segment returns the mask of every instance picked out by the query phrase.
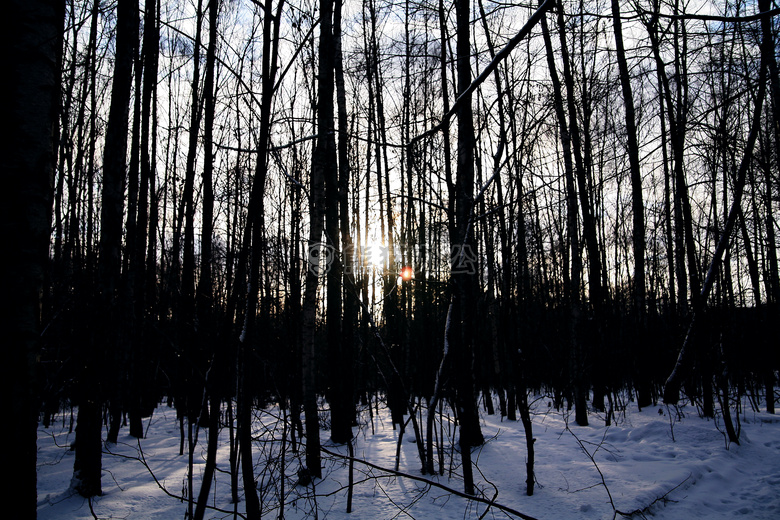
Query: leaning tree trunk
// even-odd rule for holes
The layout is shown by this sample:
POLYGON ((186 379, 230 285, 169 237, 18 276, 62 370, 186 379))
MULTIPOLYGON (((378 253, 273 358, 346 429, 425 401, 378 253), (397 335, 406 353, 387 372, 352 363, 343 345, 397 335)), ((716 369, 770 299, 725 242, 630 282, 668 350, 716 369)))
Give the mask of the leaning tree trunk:
MULTIPOLYGON (((732 201, 725 227, 711 259, 701 290, 697 297, 702 308, 694 311, 686 336, 673 369, 666 381, 664 389, 664 402, 675 403, 679 397, 678 388, 693 355, 691 341, 697 326, 697 317, 704 309, 704 305, 714 284, 717 274, 721 267, 723 256, 731 242, 731 237, 741 210, 741 200, 746 182, 748 170, 753 159, 753 150, 759 133, 762 120, 761 116, 766 90, 768 62, 773 53, 772 39, 769 16, 764 16, 761 21, 762 31, 761 59, 752 121, 735 182, 732 201)), ((765 13, 769 8, 769 0, 759 0, 759 7, 765 13)), ((738 442, 736 435, 730 432, 729 437, 732 442, 738 442)), ((729 404, 724 402, 724 407, 729 404)))
POLYGON ((195 276, 196 272, 195 255, 195 183, 198 140, 200 132, 203 105, 200 92, 200 72, 203 17, 202 0, 197 0, 195 38, 192 57, 193 69, 191 93, 189 131, 184 180, 179 218, 183 220, 184 241, 182 251, 180 289, 178 296, 177 329, 179 346, 183 347, 185 355, 180 358, 179 370, 181 371, 180 392, 182 402, 177 404, 177 411, 187 417, 188 421, 197 421, 200 412, 202 380, 199 374, 203 366, 198 345, 195 335, 196 318, 195 295, 195 276))

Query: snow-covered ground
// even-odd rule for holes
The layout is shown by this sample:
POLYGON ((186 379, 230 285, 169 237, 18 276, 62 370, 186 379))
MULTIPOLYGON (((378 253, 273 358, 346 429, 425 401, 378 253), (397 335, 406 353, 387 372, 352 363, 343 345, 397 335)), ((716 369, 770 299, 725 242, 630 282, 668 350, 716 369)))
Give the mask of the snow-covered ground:
MULTIPOLYGON (((569 414, 550 408, 547 398, 534 400, 535 472, 538 485, 532 498, 525 495, 526 442, 521 423, 483 415, 483 429, 487 442, 473 453, 478 491, 485 499, 538 519, 591 519, 614 518, 615 510, 658 519, 780 519, 780 416, 752 411, 748 404, 741 415, 741 444, 727 445, 721 421, 701 419, 694 407, 668 408, 661 405, 638 412, 633 403, 607 428, 601 415, 591 414, 589 427, 577 427, 569 414)), ((49 429, 38 428, 38 519, 185 519, 187 508, 187 455, 179 456, 179 427, 174 410, 161 405, 146 423, 148 434, 140 443, 121 430, 119 444, 105 446, 103 458, 103 496, 87 501, 69 490, 74 453, 68 449, 75 436, 68 432, 70 413, 60 416, 49 429)), ((355 462, 352 514, 346 514, 348 469, 347 460, 324 454, 322 479, 307 487, 296 485, 300 458, 289 451, 285 454, 284 509, 279 508, 282 422, 274 410, 258 415, 257 441, 275 436, 277 442, 256 442, 253 452, 257 459, 256 473, 266 518, 304 519, 401 519, 436 520, 474 518, 516 518, 504 510, 461 498, 444 489, 355 462)), ((354 457, 382 468, 394 469, 399 431, 393 429, 386 410, 382 408, 370 418, 367 409, 360 412, 364 424, 355 430, 354 457)), ((460 457, 445 456, 445 476, 422 476, 411 424, 403 437, 398 471, 462 490, 460 457)), ((228 429, 224 427, 212 500, 206 518, 232 518, 228 449, 228 429)), ((196 497, 205 460, 206 430, 200 430, 194 467, 196 497)), ((347 446, 326 446, 330 452, 347 454, 347 446)), ((243 501, 236 508, 243 514, 243 501)))

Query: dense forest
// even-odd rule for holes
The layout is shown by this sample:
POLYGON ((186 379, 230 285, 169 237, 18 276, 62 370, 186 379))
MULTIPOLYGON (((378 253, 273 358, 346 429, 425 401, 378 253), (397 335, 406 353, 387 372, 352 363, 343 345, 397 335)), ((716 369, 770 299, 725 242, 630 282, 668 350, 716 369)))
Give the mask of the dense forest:
MULTIPOLYGON (((528 393, 549 395, 556 408, 570 407, 579 425, 614 414, 618 401, 642 408, 690 399, 705 417, 721 413, 731 442, 740 442, 732 414, 746 396, 774 413, 778 369, 780 153, 780 8, 775 1, 547 0, 533 2, 394 0, 13 0, 6 25, 10 89, 4 111, 2 222, 8 270, 3 278, 3 329, 9 331, 7 381, 13 381, 14 445, 20 464, 13 495, 35 511, 35 428, 63 409, 73 409, 76 453, 73 487, 86 498, 101 494, 101 445, 115 441, 121 428, 142 439, 144 421, 161 402, 176 409, 184 451, 195 427, 209 427, 207 471, 213 472, 218 430, 235 426, 236 474, 253 483, 252 413, 272 403, 289 415, 292 448, 300 441, 311 478, 320 478, 321 434, 338 443, 350 443, 357 405, 383 399, 399 429, 412 428, 422 474, 438 472, 437 410, 446 405, 456 413, 466 494, 472 493, 469 452, 482 443, 480 412, 522 421, 528 440, 527 493, 533 493, 533 438, 528 393)), ((247 518, 260 518, 257 493, 246 492, 247 518)), ((202 518, 206 500, 192 500, 195 518, 202 518)))

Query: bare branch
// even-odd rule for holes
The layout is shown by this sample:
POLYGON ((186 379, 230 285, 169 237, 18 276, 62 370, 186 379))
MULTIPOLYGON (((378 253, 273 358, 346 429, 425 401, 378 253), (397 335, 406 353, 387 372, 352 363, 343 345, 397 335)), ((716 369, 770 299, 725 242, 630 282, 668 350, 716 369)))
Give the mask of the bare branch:
POLYGON ((537 520, 537 519, 509 507, 498 504, 491 500, 476 496, 467 494, 429 479, 390 469, 379 466, 364 460, 330 451, 326 448, 322 447, 322 451, 332 456, 341 458, 362 464, 371 468, 392 474, 401 477, 417 481, 446 491, 457 496, 485 504, 522 519, 527 520, 537 520))

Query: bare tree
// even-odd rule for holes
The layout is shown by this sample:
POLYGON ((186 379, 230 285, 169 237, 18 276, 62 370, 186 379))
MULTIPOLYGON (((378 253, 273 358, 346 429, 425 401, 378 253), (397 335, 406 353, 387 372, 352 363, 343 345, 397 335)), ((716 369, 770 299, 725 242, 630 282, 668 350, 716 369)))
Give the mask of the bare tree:
MULTIPOLYGON (((460 447, 463 464, 465 493, 474 494, 470 452, 472 446, 478 446, 484 442, 481 430, 475 397, 474 376, 474 328, 476 315, 474 302, 477 291, 476 266, 474 262, 475 246, 473 224, 474 198, 474 155, 475 139, 470 95, 466 94, 457 111, 458 130, 457 141, 457 162, 454 211, 450 214, 452 300, 450 310, 454 323, 450 320, 446 334, 453 353, 454 369, 457 381, 455 392, 460 428, 460 447)), ((470 0, 459 0, 456 5, 457 29, 457 86, 459 95, 463 95, 471 82, 470 0)))
POLYGON ((566 224, 568 239, 567 249, 571 260, 571 274, 566 289, 567 299, 571 309, 570 338, 571 357, 570 366, 575 405, 575 421, 581 426, 588 426, 587 403, 588 386, 584 373, 584 350, 579 333, 582 310, 580 287, 582 271, 582 262, 579 250, 579 227, 577 222, 578 206, 575 183, 574 166, 572 162, 572 149, 573 145, 561 94, 562 88, 555 63, 551 37, 546 18, 542 18, 542 28, 546 50, 548 66, 552 83, 555 110, 560 128, 560 135, 564 165, 567 215, 566 224))
POLYGON ((102 361, 106 361, 104 345, 108 345, 109 353, 116 355, 122 344, 119 310, 122 231, 128 131, 128 116, 135 49, 138 42, 138 9, 137 0, 123 0, 117 3, 117 27, 116 60, 113 78, 111 104, 104 151, 102 204, 99 263, 98 267, 99 289, 97 301, 103 315, 101 319, 103 334, 97 334, 87 346, 89 351, 85 353, 86 367, 82 376, 82 394, 79 402, 73 482, 73 488, 86 497, 102 494, 100 479, 101 469, 101 396, 100 380, 104 378, 102 361))
POLYGON ((237 361, 238 411, 238 431, 241 460, 241 469, 246 497, 248 518, 259 519, 261 515, 259 498, 256 490, 252 452, 252 417, 251 408, 253 401, 247 374, 252 346, 257 337, 257 317, 259 294, 261 284, 261 261, 263 257, 264 207, 271 129, 271 114, 276 81, 280 24, 284 0, 280 0, 273 15, 273 4, 269 1, 264 4, 263 28, 262 95, 255 171, 250 198, 244 238, 244 256, 248 253, 251 246, 243 328, 239 340, 237 361))
MULTIPOLYGON (((633 279, 633 312, 637 325, 637 334, 643 334, 645 323, 646 290, 645 257, 646 253, 643 187, 633 93, 624 43, 620 7, 618 0, 612 0, 612 17, 615 36, 616 52, 625 109, 626 132, 632 195, 633 230, 632 234, 634 262, 633 279)), ((638 404, 640 408, 648 407, 652 402, 649 377, 645 368, 648 363, 639 361, 638 404)))
MULTIPOLYGON (((741 210, 741 201, 757 138, 762 120, 761 116, 767 85, 769 60, 773 52, 772 38, 768 13, 761 17, 761 29, 762 33, 760 59, 757 83, 758 90, 755 99, 750 130, 739 167, 732 201, 725 227, 711 259, 704 282, 697 297, 700 305, 704 305, 713 287, 718 272, 722 265, 723 256, 731 241, 731 237, 741 210)), ((691 343, 696 332, 697 316, 703 312, 704 307, 696 309, 692 317, 675 365, 664 386, 664 401, 675 404, 678 400, 681 381, 689 369, 691 357, 694 353, 691 343)), ((738 444, 738 436, 728 415, 728 400, 725 395, 722 404, 729 440, 738 444)), ((769 0, 760 0, 759 9, 765 13, 769 11, 769 0)), ((721 383, 725 385, 725 377, 721 383)), ((725 393, 725 389, 721 387, 721 391, 725 393)))
MULTIPOLYGON (((200 275, 198 283, 196 304, 198 314, 199 340, 206 351, 210 350, 216 337, 213 278, 212 274, 213 250, 214 191, 213 184, 214 157, 213 132, 215 109, 215 90, 214 81, 216 61, 218 32, 218 23, 220 4, 219 0, 210 0, 208 6, 209 39, 207 48, 205 77, 203 90, 204 104, 204 162, 202 180, 202 213, 200 275)), ((220 389, 218 385, 220 372, 226 363, 219 350, 215 350, 205 377, 204 400, 208 399, 208 429, 207 458, 203 473, 201 486, 193 516, 194 520, 203 520, 215 471, 220 429, 221 401, 220 389)))

